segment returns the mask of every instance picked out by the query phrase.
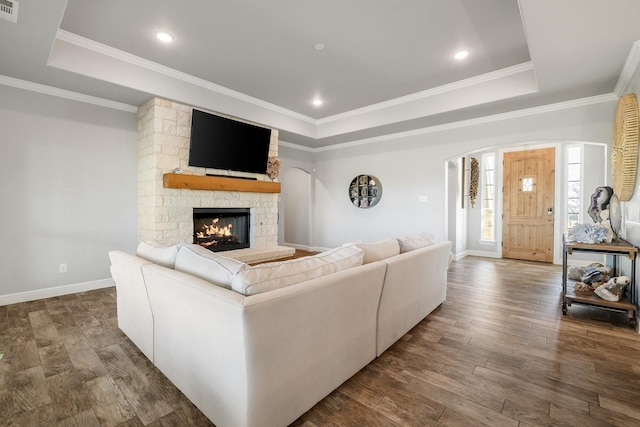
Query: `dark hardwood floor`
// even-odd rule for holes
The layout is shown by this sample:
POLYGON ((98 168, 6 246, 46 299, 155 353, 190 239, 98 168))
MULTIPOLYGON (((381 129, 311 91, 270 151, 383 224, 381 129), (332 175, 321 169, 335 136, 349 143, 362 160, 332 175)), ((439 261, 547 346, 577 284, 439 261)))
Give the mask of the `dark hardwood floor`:
MULTIPOLYGON (((599 426, 640 426, 640 336, 628 326, 626 316, 574 304, 563 318, 560 305, 561 267, 544 264, 468 257, 450 266, 447 301, 396 344, 296 421, 293 426, 599 426)), ((212 425, 137 349, 117 328, 115 288, 105 289, 0 307, 0 426, 203 426, 212 425)))

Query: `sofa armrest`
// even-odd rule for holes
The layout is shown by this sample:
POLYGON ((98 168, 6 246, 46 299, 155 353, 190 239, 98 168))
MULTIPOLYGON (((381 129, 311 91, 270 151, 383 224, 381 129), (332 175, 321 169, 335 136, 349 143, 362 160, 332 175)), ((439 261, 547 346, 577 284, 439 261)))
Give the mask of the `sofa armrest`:
POLYGON ((378 356, 405 334, 443 302, 446 300, 447 273, 451 248, 451 242, 445 241, 398 255, 385 260, 387 267, 387 274, 384 283, 378 316, 378 335, 377 352, 378 356))
POLYGON ((144 274, 154 315, 154 343, 155 365, 204 413, 219 426, 246 426, 247 384, 244 337, 242 316, 244 296, 186 273, 153 265, 144 267, 144 274))
POLYGON ((152 263, 136 256, 118 250, 109 252, 111 263, 110 271, 116 285, 117 299, 117 310, 118 326, 145 355, 150 361, 154 361, 153 346, 153 316, 148 298, 146 286, 142 272, 143 267, 152 263))

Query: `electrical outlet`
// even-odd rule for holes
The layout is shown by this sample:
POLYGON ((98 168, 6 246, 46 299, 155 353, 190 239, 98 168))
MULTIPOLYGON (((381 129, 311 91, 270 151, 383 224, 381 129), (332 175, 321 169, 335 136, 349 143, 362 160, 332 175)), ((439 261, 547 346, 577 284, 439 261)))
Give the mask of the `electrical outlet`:
POLYGON ((67 264, 65 263, 59 265, 59 272, 62 273, 66 273, 67 271, 67 264))
POLYGON ((428 196, 424 195, 420 195, 418 198, 418 201, 421 203, 427 202, 428 200, 428 196))

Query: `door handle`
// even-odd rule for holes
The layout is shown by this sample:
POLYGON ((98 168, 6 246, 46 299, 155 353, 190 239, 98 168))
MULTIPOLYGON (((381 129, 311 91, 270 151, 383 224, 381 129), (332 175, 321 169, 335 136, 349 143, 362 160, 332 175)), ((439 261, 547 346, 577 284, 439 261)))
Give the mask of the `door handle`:
POLYGON ((551 207, 547 209, 547 215, 549 216, 553 215, 553 208, 551 207))

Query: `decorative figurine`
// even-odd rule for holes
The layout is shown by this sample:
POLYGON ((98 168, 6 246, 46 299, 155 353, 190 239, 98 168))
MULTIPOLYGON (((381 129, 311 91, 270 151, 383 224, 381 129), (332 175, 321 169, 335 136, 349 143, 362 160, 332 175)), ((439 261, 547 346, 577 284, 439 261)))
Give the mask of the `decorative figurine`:
POLYGON ((598 223, 602 222, 601 211, 608 207, 609 201, 613 194, 613 189, 608 186, 603 186, 601 187, 597 187, 595 191, 591 196, 591 203, 588 212, 589 216, 593 219, 594 223, 598 223))
POLYGON ((278 177, 280 168, 280 160, 276 157, 269 157, 267 164, 267 174, 271 180, 273 180, 278 177))

